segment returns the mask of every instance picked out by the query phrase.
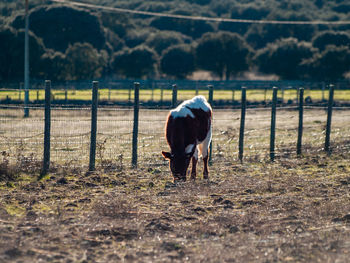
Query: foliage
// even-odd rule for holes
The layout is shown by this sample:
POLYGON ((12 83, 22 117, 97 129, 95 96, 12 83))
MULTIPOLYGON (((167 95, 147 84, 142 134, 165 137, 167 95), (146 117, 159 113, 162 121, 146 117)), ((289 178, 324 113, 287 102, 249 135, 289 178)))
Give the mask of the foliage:
POLYGON ((241 72, 246 70, 249 68, 248 61, 248 57, 251 51, 249 46, 242 37, 235 33, 223 32, 217 33, 207 33, 198 41, 198 45, 196 49, 196 59, 198 67, 211 71, 217 75, 222 79, 225 76, 228 80, 231 75, 236 75, 241 72))
MULTIPOLYGON (((19 80, 23 79, 24 65, 24 34, 23 30, 17 31, 9 27, 7 27, 0 30, 0 79, 2 81, 8 81, 19 80)), ((29 56, 30 64, 30 73, 32 77, 40 78, 43 71, 41 57, 45 52, 43 43, 34 34, 30 33, 29 36, 29 44, 30 52, 29 56)))
POLYGON ((269 74, 276 74, 283 79, 298 79, 299 75, 300 63, 305 59, 311 58, 315 51, 315 50, 310 43, 300 42, 294 38, 285 39, 279 40, 274 43, 266 45, 267 47, 258 51, 254 59, 254 61, 258 67, 261 72, 269 74))
POLYGON ((133 48, 146 42, 146 40, 149 36, 151 33, 149 29, 140 30, 136 30, 130 30, 127 34, 124 39, 126 44, 129 48, 133 48))
POLYGON ((184 78, 195 70, 195 61, 193 51, 191 50, 191 46, 187 45, 181 45, 177 46, 173 46, 166 50, 164 52, 161 59, 160 64, 161 71, 166 74, 180 79, 184 78))
POLYGON ((154 27, 160 30, 170 30, 177 31, 181 33, 192 37, 193 38, 197 38, 201 37, 204 33, 209 32, 213 32, 214 30, 213 26, 209 23, 204 21, 179 19, 163 17, 156 17, 150 22, 150 26, 154 27))
MULTIPOLYGON (((262 53, 261 49, 269 48, 282 39, 295 38, 300 43, 304 41, 312 43, 320 58, 329 45, 350 47, 350 25, 328 26, 240 23, 217 23, 205 21, 157 17, 79 8, 66 5, 59 5, 46 2, 42 0, 29 0, 31 38, 33 49, 30 53, 31 77, 38 78, 52 76, 49 78, 60 80, 76 78, 67 71, 66 66, 70 63, 65 51, 76 43, 89 43, 98 54, 96 61, 102 56, 104 60, 102 70, 93 69, 85 76, 79 76, 84 79, 91 75, 104 77, 110 74, 112 70, 113 54, 140 46, 147 46, 156 51, 160 57, 164 50, 182 44, 189 44, 194 47, 199 43, 200 48, 203 35, 210 33, 221 34, 226 31, 239 34, 250 47, 248 53, 253 56, 262 53), (56 69, 56 73, 51 72, 56 69)), ((88 3, 143 11, 158 12, 191 16, 202 16, 241 19, 266 20, 327 21, 349 21, 349 3, 345 0, 330 1, 320 0, 266 0, 262 1, 216 0, 171 0, 161 1, 121 0, 117 1, 107 0, 84 0, 88 3)), ((9 67, 1 66, 1 80, 8 81, 23 79, 23 52, 19 50, 24 47, 20 42, 19 35, 24 26, 24 1, 14 0, 6 0, 0 3, 0 33, 4 39, 3 32, 10 28, 15 28, 15 38, 9 32, 5 40, 13 41, 11 47, 7 48, 7 43, 0 43, 10 54, 1 54, 9 67)), ((211 48, 219 47, 220 50, 206 49, 207 58, 201 57, 193 70, 206 69, 223 78, 229 78, 238 74, 243 70, 248 70, 249 55, 242 64, 234 62, 243 67, 238 70, 227 67, 227 62, 215 61, 216 57, 222 60, 218 55, 222 53, 222 44, 213 42, 211 48), (206 66, 203 66, 202 60, 207 60, 206 66)), ((145 71, 157 73, 156 66, 160 63, 159 58, 155 56, 156 62, 148 64, 151 68, 145 71)), ((295 65, 298 59, 288 57, 283 59, 287 65, 295 65)), ((293 72, 288 78, 292 76, 299 78, 303 76, 293 72)), ((335 56, 329 63, 338 61, 335 56)), ((274 74, 281 75, 280 68, 274 74)), ((125 77, 124 71, 118 71, 125 77)), ((334 56, 338 53, 328 53, 334 56)), ((228 53, 228 58, 233 55, 228 53)), ((333 65, 334 69, 339 66, 333 65)), ((305 62, 304 67, 309 64, 305 62)), ((144 68, 138 71, 143 72, 144 68)))
POLYGON ((155 51, 145 46, 139 46, 132 49, 125 49, 121 51, 114 54, 111 64, 111 67, 114 72, 122 75, 127 77, 136 78, 141 78, 145 76, 149 76, 155 73, 156 69, 156 64, 158 60, 157 53, 156 55, 155 51))
POLYGON ((316 47, 322 51, 325 50, 325 49, 327 45, 344 46, 350 47, 350 34, 346 32, 325 31, 318 34, 312 39, 313 46, 316 47))
MULTIPOLYGON (((106 39, 99 20, 96 16, 84 10, 63 6, 55 6, 51 7, 43 7, 35 9, 30 13, 30 28, 38 37, 42 38, 44 43, 47 48, 51 48, 55 50, 63 52, 71 45, 77 42, 87 42, 99 50, 105 47, 106 39)), ((24 26, 23 16, 17 16, 11 25, 16 28, 23 28, 24 26)))
POLYGON ((68 48, 65 53, 66 60, 67 64, 67 72, 68 74, 66 79, 73 80, 89 80, 93 79, 100 78, 102 73, 103 68, 106 66, 107 61, 106 54, 102 51, 100 54, 90 43, 76 43, 68 48))
POLYGON ((175 31, 160 31, 155 33, 151 33, 147 39, 146 38, 145 44, 151 48, 152 48, 159 54, 161 54, 163 50, 167 49, 168 47, 177 45, 182 44, 184 44, 185 41, 190 42, 189 38, 175 31))
POLYGON ((316 54, 310 59, 303 62, 304 71, 307 72, 308 76, 313 79, 320 80, 331 81, 341 79, 343 78, 345 73, 349 71, 350 67, 350 48, 345 46, 335 47, 337 46, 330 45, 321 53, 316 54))
MULTIPOLYGON (((234 9, 231 13, 231 18, 234 19, 239 19, 260 20, 266 18, 266 17, 270 12, 269 10, 265 8, 260 6, 250 5, 243 5, 245 6, 240 6, 240 8, 234 9)), ((222 30, 228 31, 240 34, 240 35, 244 35, 250 27, 252 25, 248 23, 231 23, 221 22, 219 25, 219 29, 222 30)))

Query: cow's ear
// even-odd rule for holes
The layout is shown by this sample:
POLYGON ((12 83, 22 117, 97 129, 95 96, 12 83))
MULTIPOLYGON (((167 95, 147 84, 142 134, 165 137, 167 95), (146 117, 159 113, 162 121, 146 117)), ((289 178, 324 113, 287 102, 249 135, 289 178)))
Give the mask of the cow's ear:
POLYGON ((166 152, 162 151, 162 154, 165 159, 169 159, 169 161, 172 157, 171 153, 170 152, 166 152))

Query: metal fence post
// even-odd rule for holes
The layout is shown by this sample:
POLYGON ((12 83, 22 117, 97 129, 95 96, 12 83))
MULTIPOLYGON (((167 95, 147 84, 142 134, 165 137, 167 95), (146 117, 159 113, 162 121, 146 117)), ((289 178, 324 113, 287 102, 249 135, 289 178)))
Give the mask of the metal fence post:
POLYGON ((274 161, 275 157, 275 137, 276 119, 276 114, 277 96, 278 87, 273 87, 272 107, 272 108, 271 113, 271 122, 270 141, 270 157, 271 161, 274 161))
POLYGON ((300 87, 302 88, 299 88, 299 119, 298 132, 297 149, 297 155, 300 156, 302 151, 302 144, 303 126, 303 108, 304 92, 304 88, 300 87))
POLYGON ((246 105, 246 89, 247 88, 243 87, 241 89, 241 117, 240 124, 239 143, 239 159, 242 163, 243 161, 244 143, 244 137, 245 123, 246 105))
MULTIPOLYGON (((213 107, 212 105, 213 103, 213 87, 212 85, 208 85, 209 94, 208 95, 208 100, 209 104, 213 107)), ((212 163, 212 140, 209 147, 209 165, 213 164, 212 163)))
POLYGON ((137 157, 138 137, 138 129, 139 109, 139 91, 140 83, 136 82, 134 84, 134 117, 133 130, 132 149, 132 165, 135 169, 137 166, 137 157))
POLYGON ((163 106, 163 85, 161 85, 160 88, 160 106, 163 106))
POLYGON ((51 81, 46 79, 45 84, 45 115, 44 136, 44 145, 43 162, 43 166, 42 170, 41 175, 42 176, 46 175, 49 170, 50 166, 50 140, 51 120, 51 81))
POLYGON ((325 148, 324 148, 327 153, 330 154, 330 136, 331 130, 332 112, 333 108, 334 90, 334 85, 330 84, 332 85, 329 85, 329 92, 328 109, 327 120, 326 131, 325 144, 325 148))
POLYGON ((19 86, 19 101, 21 101, 21 94, 23 87, 23 83, 21 82, 19 86))
POLYGON ((68 102, 68 95, 67 84, 66 82, 65 89, 65 104, 69 103, 68 102))
POLYGON ((175 84, 173 85, 172 86, 172 108, 175 108, 177 104, 177 85, 175 84))
POLYGON ((94 171, 95 169, 96 148, 97 125, 97 118, 98 98, 98 81, 93 81, 92 85, 92 95, 91 116, 91 126, 90 147, 90 156, 89 167, 89 171, 94 171))

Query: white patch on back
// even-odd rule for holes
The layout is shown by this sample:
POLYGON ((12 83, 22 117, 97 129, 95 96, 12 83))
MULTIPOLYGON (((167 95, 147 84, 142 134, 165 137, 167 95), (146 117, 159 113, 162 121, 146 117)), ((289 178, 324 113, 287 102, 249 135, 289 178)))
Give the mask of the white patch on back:
POLYGON ((173 118, 190 116, 191 118, 195 117, 191 110, 189 109, 201 109, 206 112, 211 111, 211 107, 207 101, 204 96, 200 95, 196 96, 190 100, 187 100, 182 103, 176 108, 170 111, 170 113, 173 118))
POLYGON ((192 152, 194 145, 193 144, 189 144, 185 149, 186 154, 188 154, 192 152))

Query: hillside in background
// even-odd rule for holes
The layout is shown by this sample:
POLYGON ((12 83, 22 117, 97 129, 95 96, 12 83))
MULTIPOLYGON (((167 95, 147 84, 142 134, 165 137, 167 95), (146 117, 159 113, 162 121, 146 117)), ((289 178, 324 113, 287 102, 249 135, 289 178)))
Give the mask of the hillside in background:
MULTIPOLYGON (((294 25, 214 22, 136 15, 82 8, 58 4, 47 1, 30 1, 31 57, 31 74, 35 79, 48 78, 54 80, 75 80, 110 77, 125 78, 189 78, 194 72, 205 71, 220 79, 232 79, 246 76, 247 72, 273 76, 280 79, 299 79, 330 80, 342 79, 350 69, 350 24, 336 25, 294 25)), ((194 16, 216 17, 240 19, 295 21, 350 21, 350 4, 348 0, 327 1, 323 0, 285 1, 270 0, 260 1, 212 0, 145 1, 137 0, 113 1, 109 0, 99 1, 84 0, 79 2, 135 10, 194 16)), ((23 44, 24 12, 24 1, 5 1, 0 2, 0 59, 5 62, 0 67, 0 81, 7 82, 21 80, 23 69, 23 51, 19 50, 23 44)))

